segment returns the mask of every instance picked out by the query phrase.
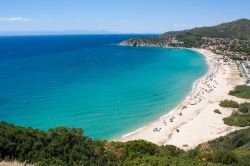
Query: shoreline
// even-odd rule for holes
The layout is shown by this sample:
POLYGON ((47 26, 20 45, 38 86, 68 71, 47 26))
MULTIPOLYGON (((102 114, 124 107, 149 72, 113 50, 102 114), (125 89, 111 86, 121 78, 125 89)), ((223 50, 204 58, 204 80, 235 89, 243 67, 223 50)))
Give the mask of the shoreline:
POLYGON ((145 126, 123 135, 114 141, 125 142, 131 140, 143 139, 150 142, 160 145, 165 145, 167 144, 174 145, 185 150, 193 148, 199 144, 227 134, 241 128, 239 127, 228 126, 224 124, 222 119, 230 115, 232 112, 219 106, 219 101, 226 99, 232 99, 238 102, 243 102, 245 101, 228 95, 229 90, 233 89, 235 85, 243 84, 243 80, 239 75, 236 64, 232 62, 222 62, 224 60, 217 58, 221 56, 215 54, 208 50, 202 49, 189 49, 198 52, 204 57, 208 66, 207 73, 193 83, 192 89, 186 97, 174 109, 145 126), (222 114, 213 113, 214 109, 220 109, 222 114))
MULTIPOLYGON (((165 114, 161 116, 157 119, 150 122, 143 126, 132 131, 133 132, 126 133, 118 137, 111 139, 114 141, 120 141, 125 142, 122 139, 122 138, 127 137, 131 135, 135 134, 146 128, 149 124, 154 123, 156 121, 162 119, 160 118, 164 118, 168 117, 177 110, 177 109, 181 104, 182 103, 193 93, 193 89, 194 90, 196 85, 199 81, 200 80, 208 73, 209 69, 209 64, 207 62, 207 60, 205 60, 208 67, 207 71, 203 76, 196 80, 195 81, 192 85, 192 87, 191 89, 181 102, 174 108, 170 110, 170 111, 165 114)), ((179 49, 183 49, 190 50, 200 53, 205 59, 206 57, 202 53, 192 48, 179 47, 175 48, 177 47, 160 47, 161 48, 179 49)), ((127 47, 131 47, 132 46, 127 46, 119 44, 119 46, 127 47)), ((158 47, 152 46, 149 47, 152 47, 158 48, 158 47)), ((142 46, 144 47, 148 47, 148 46, 142 46)))
POLYGON ((175 113, 179 106, 191 96, 196 86, 199 82, 209 71, 210 67, 207 60, 205 55, 199 51, 195 49, 191 48, 177 47, 179 48, 173 47, 167 47, 167 48, 184 49, 195 51, 201 54, 205 59, 206 63, 208 66, 207 72, 201 77, 195 81, 192 85, 192 87, 190 91, 184 98, 176 107, 165 114, 161 116, 156 120, 149 122, 149 124, 143 126, 131 132, 124 134, 118 138, 113 140, 125 142, 123 140, 123 138, 125 138, 129 136, 137 133, 141 131, 147 127, 149 125, 155 122, 156 121, 160 120, 162 118, 166 118, 171 116, 171 114, 175 113))

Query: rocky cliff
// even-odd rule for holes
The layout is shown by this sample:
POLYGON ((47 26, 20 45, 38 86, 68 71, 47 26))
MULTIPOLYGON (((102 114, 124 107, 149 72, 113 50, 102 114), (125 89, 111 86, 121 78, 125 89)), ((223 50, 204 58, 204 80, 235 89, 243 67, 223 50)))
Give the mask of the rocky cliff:
POLYGON ((144 37, 142 38, 132 38, 124 41, 120 43, 120 45, 125 46, 144 47, 168 47, 169 45, 169 44, 168 40, 164 38, 154 37, 144 37))

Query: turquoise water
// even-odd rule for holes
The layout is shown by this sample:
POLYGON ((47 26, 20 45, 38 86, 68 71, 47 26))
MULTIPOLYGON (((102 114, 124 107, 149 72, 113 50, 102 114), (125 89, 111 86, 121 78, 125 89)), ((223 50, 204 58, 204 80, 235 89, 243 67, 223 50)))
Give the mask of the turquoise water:
POLYGON ((41 36, 19 37, 0 37, 0 120, 23 126, 29 126, 45 130, 52 127, 60 126, 75 127, 82 128, 85 134, 94 138, 107 139, 111 139, 132 131, 156 119, 170 111, 190 92, 193 83, 205 73, 207 69, 206 63, 202 55, 194 51, 182 49, 144 48, 125 47, 113 45, 121 41, 134 36, 126 35, 77 35, 75 36, 41 36))

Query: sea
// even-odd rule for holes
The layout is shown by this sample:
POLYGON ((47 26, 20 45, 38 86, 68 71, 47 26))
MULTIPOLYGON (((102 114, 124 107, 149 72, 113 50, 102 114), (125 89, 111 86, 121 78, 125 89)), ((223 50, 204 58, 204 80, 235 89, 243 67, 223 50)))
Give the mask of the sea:
POLYGON ((199 53, 188 49, 131 47, 119 46, 118 43, 129 38, 138 37, 142 35, 52 35, 48 36, 5 36, 0 37, 0 121, 4 121, 16 125, 35 128, 46 131, 50 128, 62 126, 73 128, 79 128, 83 129, 85 135, 95 139, 102 139, 111 140, 133 131, 159 118, 175 108, 191 91, 193 83, 205 74, 208 68, 204 57, 199 53))

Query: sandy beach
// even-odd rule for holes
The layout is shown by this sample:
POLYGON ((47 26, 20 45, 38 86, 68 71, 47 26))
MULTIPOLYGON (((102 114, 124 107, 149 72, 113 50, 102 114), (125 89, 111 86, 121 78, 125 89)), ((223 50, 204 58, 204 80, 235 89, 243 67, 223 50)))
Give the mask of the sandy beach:
POLYGON ((228 92, 236 86, 244 83, 244 79, 239 76, 239 72, 235 63, 231 61, 223 62, 223 59, 219 59, 220 56, 215 54, 208 50, 200 49, 193 49, 204 55, 208 65, 208 72, 201 78, 194 83, 192 92, 188 95, 186 99, 178 105, 176 109, 173 110, 164 116, 144 127, 135 131, 125 135, 118 139, 118 141, 125 141, 141 139, 146 140, 161 145, 166 145, 168 144, 176 146, 183 149, 189 149, 194 147, 201 143, 223 136, 240 128, 228 126, 223 123, 223 118, 229 116, 233 112, 229 109, 223 108, 219 106, 219 101, 227 99, 234 100, 240 103, 247 101, 228 95, 228 92), (220 109, 221 114, 214 113, 214 109, 220 109))

